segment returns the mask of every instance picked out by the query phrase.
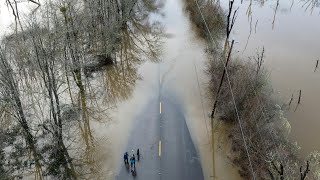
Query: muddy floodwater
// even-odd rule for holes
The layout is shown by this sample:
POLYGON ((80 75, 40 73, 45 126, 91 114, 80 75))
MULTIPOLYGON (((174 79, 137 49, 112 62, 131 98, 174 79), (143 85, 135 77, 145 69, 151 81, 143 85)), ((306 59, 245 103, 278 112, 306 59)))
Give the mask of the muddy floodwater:
MULTIPOLYGON (((163 23, 165 37, 163 40, 163 46, 160 58, 161 63, 154 63, 148 62, 144 64, 139 68, 139 72, 141 79, 136 84, 131 96, 128 100, 118 103, 115 112, 110 115, 113 121, 110 125, 103 127, 98 127, 97 131, 109 139, 106 142, 106 149, 110 149, 110 153, 105 155, 109 157, 110 163, 104 168, 108 169, 110 177, 116 176, 122 163, 120 158, 126 147, 128 138, 135 122, 135 118, 145 107, 150 99, 164 95, 168 91, 173 92, 181 102, 183 111, 190 133, 200 157, 203 172, 205 179, 212 179, 212 155, 209 114, 210 105, 206 97, 206 90, 207 82, 206 75, 204 74, 207 58, 205 54, 205 43, 197 38, 193 28, 184 10, 184 5, 182 0, 167 0, 162 11, 163 16, 159 16, 153 17, 163 23), (162 88, 159 91, 159 82, 162 88)), ((216 176, 220 179, 239 179, 236 168, 232 166, 225 152, 229 148, 226 146, 219 146, 217 142, 226 143, 222 133, 217 132, 215 157, 216 165, 216 176)))
MULTIPOLYGON (((308 1, 301 1, 282 0, 278 1, 234 1, 239 8, 239 12, 234 29, 233 37, 236 41, 234 55, 246 59, 254 55, 264 47, 265 51, 265 63, 275 95, 274 97, 279 99, 279 103, 288 103, 293 94, 293 100, 288 111, 288 120, 291 126, 290 138, 302 147, 302 155, 306 155, 315 150, 320 150, 320 142, 315 140, 319 135, 320 122, 318 118, 320 114, 318 103, 320 99, 318 92, 320 92, 320 68, 315 71, 316 62, 320 57, 318 52, 320 39, 319 8, 308 1), (300 89, 302 93, 300 105, 296 108, 300 89)), ((159 80, 163 89, 176 92, 183 103, 186 120, 194 142, 200 155, 204 175, 206 179, 212 178, 212 154, 210 144, 210 124, 208 116, 210 110, 210 106, 205 97, 207 77, 204 73, 206 58, 204 51, 206 44, 197 38, 187 17, 183 10, 183 3, 179 0, 167 0, 163 9, 164 17, 156 17, 164 24, 166 37, 164 41, 161 58, 161 63, 145 63, 139 69, 142 79, 137 84, 129 100, 118 104, 118 111, 112 115, 116 120, 108 134, 112 137, 117 137, 117 141, 110 140, 115 157, 121 156, 121 150, 125 148, 131 127, 134 121, 131 117, 137 115, 147 102, 147 98, 156 96, 159 80), (118 132, 118 128, 123 129, 118 132)), ((221 179, 239 179, 236 168, 232 166, 225 153, 228 149, 227 140, 223 135, 223 128, 217 132, 216 143, 216 178, 221 179)), ((119 160, 114 158, 112 167, 119 167, 119 160)), ((222 8, 227 9, 228 1, 220 1, 222 8)), ((114 168, 112 174, 116 174, 118 168, 114 168)))
MULTIPOLYGON (((94 153, 97 160, 103 171, 103 178, 108 179, 115 179, 122 164, 122 155, 126 150, 130 134, 134 129, 137 117, 146 107, 151 99, 156 99, 168 92, 172 92, 179 101, 192 139, 199 154, 203 173, 206 180, 212 179, 214 175, 218 180, 234 180, 241 179, 237 172, 237 168, 231 164, 228 139, 224 133, 226 126, 218 123, 214 140, 211 137, 211 128, 209 115, 212 103, 208 97, 207 88, 208 79, 205 73, 207 60, 205 51, 206 43, 197 37, 194 29, 184 9, 184 0, 165 0, 160 14, 154 15, 150 18, 161 23, 163 31, 160 56, 155 59, 134 54, 137 59, 144 60, 141 64, 135 62, 125 61, 130 69, 108 69, 108 75, 102 74, 93 77, 90 83, 97 84, 104 82, 109 85, 107 91, 115 100, 104 108, 109 113, 103 114, 102 122, 92 122, 91 126, 95 141, 99 145, 94 153), (212 161, 212 143, 214 143, 215 165, 212 161), (123 75, 122 81, 114 78, 123 75), (216 173, 213 173, 213 166, 216 173)), ((316 0, 235 0, 235 7, 239 8, 236 21, 231 39, 235 39, 235 50, 232 55, 248 61, 264 48, 265 62, 274 91, 274 97, 279 100, 280 105, 291 102, 290 106, 283 106, 288 112, 288 120, 290 124, 290 139, 297 142, 302 148, 301 156, 307 156, 311 151, 320 150, 320 142, 317 138, 320 134, 320 108, 318 104, 320 100, 320 67, 316 67, 317 62, 320 58, 320 22, 320 3, 316 0), (301 90, 301 102, 297 106, 300 92, 301 90)), ((0 24, 3 28, 0 35, 8 34, 12 28, 9 10, 2 2, 0 24)), ((130 50, 129 44, 121 44, 121 53, 127 58, 128 52, 135 53, 130 50)), ((220 3, 224 10, 228 9, 228 0, 221 0, 220 3)), ((126 32, 128 40, 132 39, 130 32, 126 32)), ((27 6, 21 9, 27 10, 27 6)))
MULTIPOLYGON (((314 73, 317 59, 318 61, 320 57, 319 51, 320 45, 320 38, 319 34, 320 30, 320 19, 319 12, 320 10, 318 1, 283 0, 249 1, 245 0, 241 5, 241 1, 235 1, 237 7, 239 7, 239 12, 234 29, 233 37, 236 41, 237 52, 233 54, 245 59, 256 54, 257 50, 261 51, 264 46, 265 50, 265 64, 268 69, 275 96, 284 103, 288 103, 293 95, 293 99, 288 114, 288 120, 291 125, 291 132, 290 137, 293 141, 297 141, 302 148, 302 153, 304 156, 315 150, 320 150, 320 143, 317 139, 319 136, 320 118, 320 110, 319 106, 320 98, 319 94, 320 90, 320 72, 318 68, 314 73), (301 103, 295 111, 300 89, 302 93, 301 103)), ((227 6, 227 1, 221 1, 221 4, 226 10, 227 6)))

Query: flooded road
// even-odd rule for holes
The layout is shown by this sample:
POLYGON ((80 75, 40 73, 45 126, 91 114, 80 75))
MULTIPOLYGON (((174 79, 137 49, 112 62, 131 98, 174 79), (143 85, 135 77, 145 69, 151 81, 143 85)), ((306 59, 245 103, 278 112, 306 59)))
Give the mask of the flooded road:
MULTIPOLYGON (((285 103, 289 102, 293 94, 293 100, 288 115, 288 119, 291 125, 291 132, 290 136, 293 141, 297 141, 302 148, 302 155, 306 156, 311 152, 315 150, 320 150, 320 143, 314 138, 319 136, 319 131, 320 123, 319 118, 320 114, 319 107, 320 97, 318 93, 320 90, 320 73, 318 68, 315 72, 316 60, 319 60, 320 25, 319 20, 319 5, 316 1, 282 0, 278 1, 272 0, 268 1, 243 1, 242 5, 240 1, 235 1, 236 5, 235 7, 239 7, 239 12, 234 29, 233 36, 237 42, 235 47, 239 51, 233 54, 247 60, 249 56, 253 56, 264 47, 265 49, 265 62, 276 97, 281 101, 285 103), (301 103, 295 112, 295 109, 299 95, 299 90, 302 90, 301 103)), ((221 1, 221 4, 226 10, 228 1, 221 1)))
MULTIPOLYGON (((79 159, 79 164, 88 164, 85 168, 79 168, 80 173, 87 169, 94 176, 104 179, 114 179, 121 169, 123 152, 128 151, 128 146, 134 146, 134 142, 129 140, 135 136, 130 132, 139 131, 139 120, 151 120, 144 130, 153 133, 151 125, 155 130, 158 126, 158 97, 164 97, 164 110, 169 109, 167 118, 177 120, 181 123, 161 124, 168 129, 158 130, 165 134, 167 142, 163 142, 164 147, 171 142, 171 150, 180 155, 191 154, 191 161, 197 161, 197 177, 211 180, 214 175, 217 179, 240 179, 236 169, 231 165, 228 140, 224 133, 224 128, 220 123, 215 134, 215 139, 211 139, 211 133, 209 113, 212 106, 207 94, 207 79, 205 73, 207 58, 205 53, 206 43, 198 39, 184 10, 183 0, 167 0, 161 12, 165 16, 157 15, 153 17, 162 23, 167 38, 163 38, 163 48, 153 44, 153 36, 161 29, 160 24, 149 24, 148 16, 158 9, 151 6, 148 12, 137 10, 135 18, 127 21, 127 26, 121 25, 120 37, 115 38, 119 52, 112 54, 115 60, 112 67, 99 68, 100 73, 90 73, 90 64, 84 64, 84 69, 88 68, 83 78, 75 62, 68 69, 62 70, 62 63, 52 67, 49 75, 53 79, 63 83, 62 87, 66 89, 68 84, 69 92, 63 91, 61 95, 61 102, 74 108, 74 99, 78 102, 78 107, 74 109, 64 106, 63 113, 65 119, 79 122, 79 127, 75 127, 73 123, 67 123, 59 134, 62 140, 65 131, 69 136, 66 140, 67 146, 72 145, 72 150, 63 149, 64 153, 69 154, 79 159), (71 68, 75 84, 69 84, 68 75, 71 68), (66 79, 62 76, 53 76, 62 72, 66 74, 66 79), (160 58, 154 55, 161 51, 160 58), (81 113, 81 118, 73 114, 81 113), (215 165, 211 162, 215 157, 215 165), (87 94, 84 87, 88 87, 87 94), (200 156, 201 167, 198 162, 200 156), (75 119, 70 118, 70 113, 75 119), (174 133, 180 134, 179 138, 174 133), (188 140, 185 144, 185 136, 188 140), (212 151, 212 143, 215 147, 212 151)), ((316 62, 319 58, 318 51, 320 38, 317 33, 320 29, 319 20, 319 10, 317 1, 293 1, 289 0, 275 1, 252 1, 235 1, 240 9, 233 36, 236 40, 236 47, 238 51, 233 54, 247 59, 264 47, 266 56, 265 60, 270 73, 270 78, 279 101, 287 102, 293 97, 292 105, 289 110, 289 121, 291 125, 291 138, 299 143, 302 147, 303 155, 320 148, 319 142, 314 140, 319 134, 320 121, 318 121, 319 84, 320 72, 316 67, 316 62), (302 93, 301 104, 295 109, 300 89, 302 93)), ((177 164, 164 162, 167 173, 185 175, 186 169, 177 173, 175 167, 180 166, 179 157, 174 155, 165 157, 177 164)), ((36 26, 32 26, 30 32, 35 37, 39 38, 39 43, 44 39, 51 40, 51 34, 46 32, 40 36, 34 30, 36 26)), ((38 104, 35 110, 43 108, 41 119, 49 119, 50 114, 42 114, 49 108, 38 104)), ((158 135, 146 137, 146 142, 158 141, 158 135)), ((0 24, 4 26, 9 26, 8 19, 2 16, 0 24)), ((80 37, 73 40, 68 39, 69 44, 81 44, 80 37)), ((34 56, 27 57, 18 53, 19 58, 13 60, 19 62, 20 58, 32 60, 34 56)), ((17 24, 2 30, 2 35, 7 34, 9 29, 17 28, 17 24)), ((150 157, 156 157, 158 152, 156 148, 149 152, 150 157)), ((96 57, 104 57, 106 61, 111 59, 110 55, 98 54, 96 57)), ((26 103, 28 98, 39 101, 36 96, 26 94, 26 103)), ((8 38, 8 42, 12 42, 12 49, 17 49, 16 43, 8 38)), ((49 82, 44 78, 39 80, 39 85, 49 82)), ((64 6, 60 10, 64 15, 66 21, 66 10, 64 6)), ((32 43, 37 50, 40 45, 33 40, 32 43)), ((221 1, 222 6, 226 9, 227 1, 221 1)), ((83 24, 78 24, 82 32, 91 32, 81 28, 83 24)), ((27 50, 22 52, 31 52, 28 46, 21 46, 27 50)), ((58 40, 63 36, 56 34, 54 40, 58 40)), ((40 64, 35 66, 42 70, 44 66, 40 64)), ((55 58, 62 59, 57 51, 55 58)), ((46 154, 51 153, 51 148, 47 148, 46 154)), ((4 14, 10 14, 10 10, 4 10, 4 14)), ((83 61, 87 62, 88 57, 83 56, 83 61)), ((43 60, 49 61, 47 56, 43 56, 43 60)), ((40 96, 43 100, 48 100, 46 96, 40 96)), ((67 21, 66 26, 64 30, 69 30, 67 21)), ((61 114, 59 109, 54 114, 61 114)), ((110 32, 118 32, 109 28, 110 32)), ((108 41, 105 46, 112 44, 108 41)), ((55 89, 56 97, 59 92, 55 89)), ((44 138, 43 143, 49 142, 44 138)), ((95 36, 100 43, 99 36, 95 36)), ((51 102, 55 99, 51 95, 51 102)), ((44 130, 46 124, 42 123, 44 130)), ((36 51, 33 55, 39 55, 36 51)), ((144 169, 146 174, 150 172, 144 169)), ((69 37, 67 32, 64 36, 69 37)), ((104 34, 104 29, 100 32, 104 34)), ((110 33, 110 38, 114 36, 110 33)))
MULTIPOLYGON (((160 64, 148 62, 139 67, 138 73, 141 75, 141 80, 137 81, 136 85, 131 96, 128 100, 118 103, 116 112, 112 113, 111 117, 114 121, 109 125, 98 130, 104 137, 109 137, 106 144, 106 148, 111 150, 111 154, 107 155, 112 163, 105 166, 109 173, 110 177, 115 177, 119 172, 122 165, 122 155, 126 148, 130 134, 134 129, 136 123, 144 110, 150 100, 159 96, 166 96, 166 92, 171 92, 176 96, 174 98, 179 100, 180 110, 185 119, 187 125, 190 132, 191 138, 200 157, 203 174, 205 179, 212 179, 213 175, 212 170, 212 150, 210 130, 209 112, 210 106, 206 96, 207 79, 204 73, 207 58, 205 54, 205 43, 198 39, 184 11, 184 6, 181 0, 167 0, 163 11, 164 17, 157 17, 164 25, 167 38, 164 41, 160 64), (159 78, 161 85, 161 89, 159 92, 159 78)), ((216 176, 220 179, 239 179, 236 169, 232 167, 226 154, 227 149, 225 149, 216 144, 216 150, 215 154, 216 164, 216 176)), ((216 139, 219 139, 219 132, 217 132, 216 139)))

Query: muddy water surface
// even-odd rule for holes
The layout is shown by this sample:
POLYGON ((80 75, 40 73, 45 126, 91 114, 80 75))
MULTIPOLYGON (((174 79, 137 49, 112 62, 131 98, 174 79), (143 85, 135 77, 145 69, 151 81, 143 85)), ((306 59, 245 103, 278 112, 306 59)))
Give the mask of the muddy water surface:
MULTIPOLYGON (((319 10, 316 1, 282 0, 277 1, 273 0, 261 1, 245 1, 241 2, 236 0, 236 7, 239 7, 239 12, 235 27, 233 36, 237 42, 236 47, 239 52, 233 53, 245 59, 249 56, 255 55, 258 49, 265 48, 265 63, 269 71, 270 77, 276 96, 281 98, 278 100, 288 103, 293 93, 293 100, 288 115, 288 119, 291 125, 291 135, 292 140, 297 141, 302 148, 302 154, 306 155, 315 150, 320 150, 320 143, 315 138, 319 136, 320 120, 320 110, 319 106, 320 98, 320 72, 318 68, 314 73, 316 62, 320 57, 319 50, 320 35, 320 21, 319 10), (301 104, 294 113, 298 99, 300 88, 302 91, 301 104), (316 6, 312 9, 312 2, 316 6)), ((226 9, 228 1, 221 1, 222 6, 226 9)))
MULTIPOLYGON (((134 118, 138 113, 142 111, 149 99, 159 96, 159 81, 162 83, 160 92, 161 96, 166 96, 165 92, 171 91, 173 94, 177 94, 178 98, 182 103, 184 112, 188 127, 197 150, 199 152, 205 179, 212 179, 213 175, 212 168, 212 151, 210 131, 210 124, 208 116, 209 108, 205 92, 207 79, 204 73, 206 58, 204 51, 205 47, 205 43, 197 39, 188 18, 183 10, 183 2, 179 0, 167 0, 163 9, 164 17, 158 17, 163 24, 168 38, 164 39, 162 54, 160 63, 145 63, 138 69, 142 79, 137 82, 131 97, 126 101, 117 104, 117 110, 110 116, 115 120, 112 124, 105 127, 100 127, 99 131, 104 137, 108 137, 105 148, 110 150, 113 155, 108 155, 112 161, 104 168, 108 169, 110 177, 116 175, 121 162, 117 157, 121 157, 127 143, 128 138, 135 122, 134 118)), ((227 180, 234 179, 239 179, 236 169, 231 164, 225 153, 228 149, 221 146, 216 143, 216 148, 215 157, 216 177, 227 180)), ((218 131, 216 140, 220 136, 218 131)))
MULTIPOLYGON (((111 92, 119 92, 119 94, 126 96, 124 101, 116 103, 111 113, 103 117, 103 123, 99 122, 91 122, 92 131, 95 135, 95 140, 98 144, 96 148, 95 156, 99 163, 103 164, 104 176, 105 179, 112 179, 117 174, 118 168, 122 162, 121 158, 134 123, 135 117, 146 105, 149 100, 159 96, 159 78, 163 86, 164 90, 174 91, 182 102, 185 116, 192 138, 200 155, 203 170, 205 179, 211 179, 214 174, 219 179, 239 179, 235 168, 233 168, 226 156, 224 148, 216 143, 215 161, 216 174, 212 173, 212 153, 210 131, 210 122, 208 117, 209 107, 205 93, 207 79, 204 73, 205 68, 205 63, 207 59, 204 52, 205 46, 204 42, 197 39, 188 19, 184 13, 182 0, 167 0, 163 12, 165 16, 161 19, 169 38, 164 40, 164 46, 161 58, 162 63, 154 63, 148 62, 141 65, 138 72, 142 80, 137 81, 133 89, 125 84, 140 78, 133 75, 134 79, 124 83, 116 82, 116 89, 107 89, 113 96, 117 96, 111 92)), ((2 17, 0 25, 8 27, 12 21, 2 17)), ((10 11, 5 10, 1 12, 9 18, 10 11)), ((112 85, 111 79, 105 79, 107 85, 112 85)), ((2 5, 1 8, 6 7, 2 5)))
MULTIPOLYGON (((163 85, 164 89, 169 89, 178 93, 179 99, 183 102, 185 115, 189 130, 200 155, 203 171, 206 179, 212 179, 213 174, 211 136, 210 120, 208 116, 210 107, 206 93, 206 84, 208 81, 204 72, 206 68, 205 63, 206 65, 207 58, 204 51, 206 47, 204 42, 198 39, 190 22, 183 9, 184 7, 183 1, 168 0, 165 9, 166 18, 164 19, 167 29, 167 33, 171 34, 172 38, 166 40, 163 56, 163 61, 160 65, 161 72, 163 77, 163 85)), ((239 179, 235 169, 232 166, 227 158, 226 154, 227 148, 222 150, 216 140, 215 165, 215 176, 219 179, 239 179)), ((221 136, 218 132, 216 136, 221 136)))

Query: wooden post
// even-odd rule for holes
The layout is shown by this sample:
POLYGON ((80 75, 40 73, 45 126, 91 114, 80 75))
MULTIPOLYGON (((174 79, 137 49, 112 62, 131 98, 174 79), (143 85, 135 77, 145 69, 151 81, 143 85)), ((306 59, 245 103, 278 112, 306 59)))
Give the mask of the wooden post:
POLYGON ((316 64, 314 71, 315 72, 318 67, 319 63, 319 59, 318 61, 317 59, 316 64))
POLYGON ((290 109, 291 104, 293 100, 293 93, 292 95, 288 105, 289 106, 288 109, 290 109))
POLYGON ((212 133, 211 131, 212 139, 212 152, 213 170, 213 179, 217 178, 216 177, 215 168, 215 152, 214 129, 214 121, 213 121, 215 110, 216 109, 219 95, 223 82, 224 77, 226 72, 226 69, 228 65, 229 60, 230 60, 232 49, 234 44, 234 40, 232 40, 231 46, 228 55, 225 65, 225 66, 221 79, 218 90, 215 101, 213 109, 211 115, 211 127, 212 133))
POLYGON ((294 113, 297 109, 301 101, 301 91, 300 89, 299 94, 298 102, 294 111, 294 113))
POLYGON ((217 179, 216 178, 215 165, 215 147, 214 132, 214 122, 212 117, 211 120, 211 125, 212 133, 211 131, 212 139, 212 154, 213 170, 213 180, 217 179))

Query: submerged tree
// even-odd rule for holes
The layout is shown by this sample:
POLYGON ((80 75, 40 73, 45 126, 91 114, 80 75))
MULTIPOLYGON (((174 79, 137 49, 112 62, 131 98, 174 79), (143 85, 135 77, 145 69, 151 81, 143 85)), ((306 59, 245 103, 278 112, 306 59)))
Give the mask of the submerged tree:
POLYGON ((31 129, 29 120, 27 118, 23 105, 21 97, 21 92, 19 88, 19 81, 16 75, 17 72, 13 69, 13 61, 9 61, 9 57, 6 53, 2 46, 0 49, 0 79, 1 89, 0 87, 1 106, 7 106, 1 108, 6 108, 7 111, 5 112, 14 118, 23 130, 23 135, 27 143, 28 148, 35 162, 35 179, 42 179, 42 166, 40 162, 42 157, 40 156, 37 148, 37 144, 31 129))
MULTIPOLYGON (((100 121, 108 109, 109 104, 129 97, 136 80, 140 78, 137 71, 139 64, 149 59, 158 60, 161 27, 159 23, 150 23, 149 18, 150 14, 159 11, 160 1, 153 0, 121 1, 90 1, 71 0, 67 1, 42 2, 40 8, 26 17, 27 21, 22 21, 18 23, 21 28, 3 39, 2 43, 6 49, 2 51, 3 58, 0 81, 6 86, 1 86, 1 99, 0 114, 4 110, 8 112, 17 112, 18 121, 27 133, 26 138, 30 137, 29 142, 35 146, 33 154, 36 168, 40 170, 36 177, 50 176, 52 178, 71 179, 95 178, 100 169, 95 156, 95 141, 91 126, 92 121, 100 121), (99 74, 101 78, 96 78, 91 74, 99 74), (103 109, 100 105, 106 105, 103 109), (26 118, 26 124, 22 117, 26 118), (101 100, 100 96, 106 98, 101 100)), ((22 153, 16 156, 24 156, 22 153)))

